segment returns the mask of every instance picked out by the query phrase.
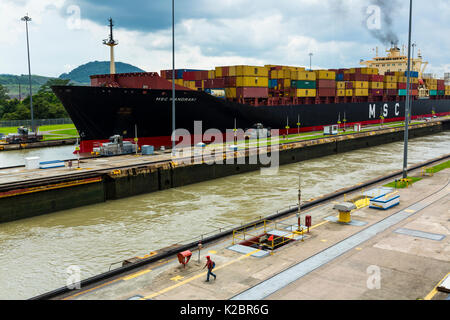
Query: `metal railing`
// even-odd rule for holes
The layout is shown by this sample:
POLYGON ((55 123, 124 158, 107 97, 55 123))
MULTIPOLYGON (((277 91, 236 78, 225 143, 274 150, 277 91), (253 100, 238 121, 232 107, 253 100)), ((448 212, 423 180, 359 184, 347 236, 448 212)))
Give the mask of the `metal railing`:
MULTIPOLYGON (((38 119, 34 120, 34 122, 36 126, 50 125, 73 124, 72 120, 69 118, 58 118, 54 119, 38 119)), ((18 126, 30 127, 31 125, 31 120, 6 120, 4 121, 0 121, 0 127, 20 127, 18 126)))

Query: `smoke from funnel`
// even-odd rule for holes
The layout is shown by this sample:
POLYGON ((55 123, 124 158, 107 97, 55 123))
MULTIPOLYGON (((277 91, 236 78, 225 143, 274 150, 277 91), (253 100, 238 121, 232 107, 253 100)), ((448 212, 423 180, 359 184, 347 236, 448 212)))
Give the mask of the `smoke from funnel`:
POLYGON ((384 44, 393 44, 397 46, 399 39, 392 27, 393 21, 392 16, 396 14, 398 7, 399 9, 400 4, 398 0, 370 0, 370 5, 367 9, 367 26, 370 33, 377 39, 384 44))

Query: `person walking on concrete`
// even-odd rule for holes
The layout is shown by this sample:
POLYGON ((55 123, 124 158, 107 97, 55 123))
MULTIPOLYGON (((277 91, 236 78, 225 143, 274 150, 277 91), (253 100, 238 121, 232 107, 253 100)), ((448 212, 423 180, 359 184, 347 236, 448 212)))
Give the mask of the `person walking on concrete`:
POLYGON ((207 261, 206 262, 205 267, 204 265, 203 270, 206 266, 208 269, 208 270, 206 282, 209 282, 209 279, 210 275, 214 276, 214 280, 216 279, 216 275, 211 271, 213 270, 215 266, 215 262, 210 259, 210 256, 206 256, 207 261))

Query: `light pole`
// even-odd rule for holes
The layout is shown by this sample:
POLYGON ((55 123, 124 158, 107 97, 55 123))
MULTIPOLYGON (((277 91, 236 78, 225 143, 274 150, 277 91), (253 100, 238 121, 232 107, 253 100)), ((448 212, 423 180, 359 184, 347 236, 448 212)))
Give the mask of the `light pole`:
POLYGON ((27 15, 20 19, 23 21, 25 21, 26 27, 27 48, 28 60, 29 81, 29 90, 30 102, 31 122, 31 129, 34 133, 35 130, 34 123, 33 109, 32 92, 32 84, 31 75, 30 56, 29 46, 28 29, 28 22, 32 21, 32 19, 27 15))
POLYGON ((312 59, 313 53, 309 53, 310 59, 310 71, 312 71, 312 59))
POLYGON ((172 154, 174 153, 175 149, 176 130, 175 127, 176 123, 175 122, 175 21, 174 4, 174 0, 172 0, 172 129, 173 133, 172 142, 172 154))
POLYGON ((404 142, 404 151, 403 174, 403 178, 407 178, 407 168, 408 160, 407 162, 408 150, 408 131, 409 125, 410 103, 410 84, 411 62, 410 60, 411 56, 411 41, 412 19, 412 0, 410 0, 409 24, 408 47, 408 53, 407 76, 407 88, 405 106, 405 119, 404 142))

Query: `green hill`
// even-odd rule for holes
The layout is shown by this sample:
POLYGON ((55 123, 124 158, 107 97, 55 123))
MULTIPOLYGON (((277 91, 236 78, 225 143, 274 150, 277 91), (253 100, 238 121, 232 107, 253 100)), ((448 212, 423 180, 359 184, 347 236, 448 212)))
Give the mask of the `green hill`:
MULTIPOLYGON (((19 97, 19 83, 20 85, 20 90, 22 98, 27 97, 29 90, 29 82, 28 75, 18 75, 4 74, 0 74, 0 84, 4 87, 8 89, 8 95, 11 97, 19 97)), ((32 75, 32 88, 33 94, 37 93, 40 87, 44 84, 50 79, 54 79, 54 78, 36 75, 32 75)))
MULTIPOLYGON (((93 61, 80 66, 71 71, 71 72, 60 75, 59 79, 69 79, 75 82, 83 84, 90 84, 90 80, 89 76, 99 74, 108 74, 110 71, 110 65, 109 61, 93 61)), ((116 62, 116 73, 146 72, 139 68, 132 65, 120 62, 116 62)))

